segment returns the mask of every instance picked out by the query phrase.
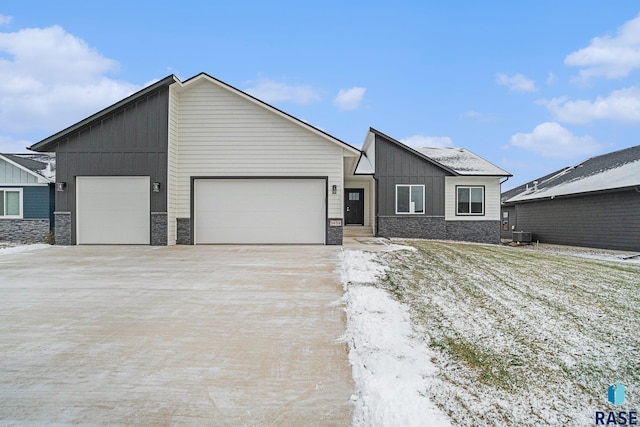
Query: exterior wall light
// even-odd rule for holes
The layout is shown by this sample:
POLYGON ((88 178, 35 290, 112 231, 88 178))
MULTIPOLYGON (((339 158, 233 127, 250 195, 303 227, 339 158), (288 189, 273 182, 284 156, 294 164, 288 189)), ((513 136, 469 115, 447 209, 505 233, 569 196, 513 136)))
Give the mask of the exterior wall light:
POLYGON ((160 182, 153 182, 152 184, 152 188, 153 192, 158 193, 160 192, 160 186, 161 186, 160 182))
POLYGON ((332 194, 337 194, 337 185, 333 185, 332 188, 332 194))
POLYGON ((61 192, 65 191, 66 186, 66 182, 57 182, 56 185, 56 191, 61 192))

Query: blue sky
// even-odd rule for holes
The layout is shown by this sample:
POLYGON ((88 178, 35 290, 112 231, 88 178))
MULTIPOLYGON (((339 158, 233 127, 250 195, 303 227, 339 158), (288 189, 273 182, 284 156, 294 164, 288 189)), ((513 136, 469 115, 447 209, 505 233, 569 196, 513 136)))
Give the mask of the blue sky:
POLYGON ((219 1, 135 1, 85 2, 60 0, 56 2, 23 0, 0 5, 0 152, 25 152, 23 148, 72 124, 156 80, 173 73, 183 80, 203 71, 253 95, 359 148, 370 126, 411 145, 466 147, 515 175, 502 188, 507 189, 588 157, 640 144, 640 5, 635 1, 494 1, 472 2, 419 1, 380 2, 219 1))

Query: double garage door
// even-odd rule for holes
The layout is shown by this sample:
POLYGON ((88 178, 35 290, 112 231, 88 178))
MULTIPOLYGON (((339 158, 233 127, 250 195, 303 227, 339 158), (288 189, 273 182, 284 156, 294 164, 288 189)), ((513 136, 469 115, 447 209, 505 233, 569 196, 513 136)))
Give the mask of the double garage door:
POLYGON ((326 224, 326 179, 254 179, 196 179, 194 183, 194 238, 196 244, 324 244, 326 224))
MULTIPOLYGON (((272 243, 311 244, 324 244, 326 224, 326 179, 195 179, 194 184, 193 206, 194 238, 196 244, 268 244, 272 243)), ((77 177, 77 244, 150 244, 150 204, 151 190, 149 177, 77 177)))

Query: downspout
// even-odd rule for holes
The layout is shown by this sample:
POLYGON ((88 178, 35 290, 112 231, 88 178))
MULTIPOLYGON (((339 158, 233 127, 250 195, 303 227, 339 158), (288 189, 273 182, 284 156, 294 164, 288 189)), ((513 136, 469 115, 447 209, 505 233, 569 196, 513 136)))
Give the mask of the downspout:
POLYGON ((375 231, 374 236, 377 237, 379 236, 379 186, 378 177, 377 179, 374 173, 373 177, 375 184, 375 231))

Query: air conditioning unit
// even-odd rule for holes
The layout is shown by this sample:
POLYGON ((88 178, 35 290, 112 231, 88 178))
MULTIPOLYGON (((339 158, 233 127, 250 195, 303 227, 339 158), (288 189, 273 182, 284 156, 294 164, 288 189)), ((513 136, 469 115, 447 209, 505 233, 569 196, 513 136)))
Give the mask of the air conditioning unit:
POLYGON ((532 232, 514 231, 512 234, 512 238, 513 242, 520 243, 530 243, 532 240, 532 232))

